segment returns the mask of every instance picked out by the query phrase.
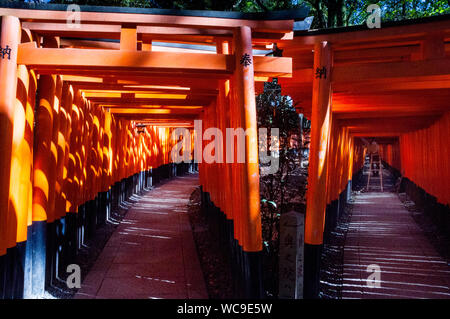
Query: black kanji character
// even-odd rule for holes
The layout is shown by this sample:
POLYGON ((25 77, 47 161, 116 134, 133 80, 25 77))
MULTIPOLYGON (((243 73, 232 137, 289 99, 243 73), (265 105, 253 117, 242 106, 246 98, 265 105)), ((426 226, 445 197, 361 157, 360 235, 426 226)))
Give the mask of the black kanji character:
POLYGON ((249 54, 245 53, 242 57, 239 64, 244 65, 244 67, 246 67, 251 64, 252 64, 251 58, 249 54))
POLYGON ((322 78, 322 74, 324 77, 325 80, 326 78, 327 71, 325 66, 321 68, 316 68, 315 77, 316 78, 322 78))
POLYGON ((6 54, 7 56, 8 54, 8 60, 10 60, 11 48, 10 49, 8 45, 7 44, 5 48, 4 48, 0 46, 0 53, 2 57, 2 59, 4 59, 6 54))

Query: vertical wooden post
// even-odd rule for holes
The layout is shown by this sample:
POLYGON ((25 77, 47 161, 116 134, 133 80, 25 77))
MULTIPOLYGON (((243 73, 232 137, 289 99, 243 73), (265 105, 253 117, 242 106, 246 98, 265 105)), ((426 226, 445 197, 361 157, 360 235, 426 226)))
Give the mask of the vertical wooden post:
MULTIPOLYGON (((29 75, 26 66, 20 65, 18 69, 17 91, 14 111, 13 136, 9 193, 9 205, 7 221, 6 225, 7 229, 7 253, 10 257, 9 267, 7 269, 7 293, 6 298, 22 298, 23 290, 24 268, 24 261, 27 236, 27 225, 29 210, 28 202, 31 191, 30 183, 31 179, 32 155, 32 144, 28 122, 30 114, 27 114, 28 93, 29 83, 29 75)), ((33 122, 31 117, 31 127, 33 122)))
POLYGON ((62 88, 62 79, 60 75, 56 75, 56 82, 54 99, 52 105, 53 116, 52 117, 53 120, 52 135, 50 150, 50 168, 48 179, 49 177, 49 191, 48 198, 49 206, 48 215, 47 219, 48 223, 52 223, 58 219, 57 214, 55 210, 55 206, 57 194, 56 193, 56 170, 58 159, 58 147, 59 125, 59 113, 60 103, 62 88))
POLYGON ((41 75, 38 85, 39 103, 36 112, 36 122, 34 146, 33 175, 33 219, 32 230, 33 234, 32 239, 33 244, 32 263, 32 292, 35 298, 43 295, 45 286, 46 244, 46 223, 49 212, 49 184, 50 170, 55 169, 50 164, 53 121, 53 109, 56 81, 56 76, 52 75, 41 75))
POLYGON ((73 99, 73 91, 72 86, 67 83, 63 84, 60 114, 60 131, 61 133, 58 140, 58 154, 57 177, 58 175, 57 185, 60 189, 60 197, 57 206, 57 210, 64 216, 69 211, 67 203, 70 199, 68 189, 68 178, 72 179, 74 175, 69 175, 69 162, 70 146, 71 120, 72 122, 71 115, 73 99))
POLYGON ((244 242, 244 251, 255 252, 262 250, 261 231, 260 206, 259 179, 258 144, 257 137, 257 122, 256 105, 254 83, 254 70, 251 37, 251 28, 244 26, 235 30, 235 48, 236 68, 237 108, 240 112, 239 114, 243 127, 246 132, 245 155, 245 164, 243 167, 244 180, 243 193, 246 203, 247 210, 243 215, 246 230, 244 242))
POLYGON ((121 30, 120 41, 120 50, 136 51, 137 49, 137 31, 136 27, 132 27, 122 26, 121 30))
MULTIPOLYGON (((16 17, 6 16, 1 16, 1 32, 0 45, 2 49, 10 49, 9 53, 0 58, 0 154, 1 152, 0 161, 0 266, 2 266, 4 256, 6 253, 6 246, 7 222, 9 195, 11 160, 12 151, 13 131, 14 106, 16 97, 17 75, 17 57, 18 45, 20 41, 20 22, 16 17)), ((5 282, 3 277, 3 273, 0 272, 0 298, 3 294, 3 286, 5 282)))
POLYGON ((326 205, 326 195, 327 167, 327 158, 331 107, 330 103, 331 95, 331 49, 329 43, 325 42, 321 42, 316 44, 314 48, 314 70, 311 124, 311 136, 309 162, 308 179, 307 205, 305 227, 305 271, 304 296, 307 298, 317 298, 319 289, 319 277, 320 255, 323 239, 324 217, 326 205))
POLYGON ((69 179, 73 180, 73 166, 71 163, 71 174, 69 174, 70 138, 71 114, 73 99, 73 90, 71 85, 64 81, 62 89, 61 102, 59 113, 59 122, 58 151, 57 176, 55 189, 57 194, 57 199, 55 209, 57 213, 57 218, 64 219, 64 225, 59 232, 60 238, 58 242, 57 254, 58 260, 57 277, 61 278, 60 274, 65 273, 66 267, 72 259, 73 249, 76 240, 75 223, 75 214, 69 213, 68 204, 71 199, 69 194, 69 179))
MULTIPOLYGON (((53 264, 46 264, 53 261, 47 257, 47 232, 52 235, 53 224, 48 228, 47 222, 53 222, 55 183, 56 150, 55 143, 57 135, 53 136, 54 122, 57 112, 55 108, 57 101, 55 97, 57 82, 57 76, 53 75, 41 75, 38 86, 38 97, 39 103, 36 113, 36 123, 33 160, 33 203, 32 212, 33 216, 32 227, 32 293, 34 297, 38 297, 44 294, 46 283, 49 283, 51 272, 47 273, 47 269, 51 271, 53 264)), ((59 39, 54 37, 44 37, 44 47, 59 47, 59 39)))
POLYGON ((245 163, 240 165, 242 173, 242 193, 244 204, 242 215, 243 230, 243 245, 245 264, 249 272, 246 281, 247 294, 252 297, 260 297, 262 293, 261 266, 259 253, 262 249, 262 241, 260 207, 259 170, 256 104, 254 82, 254 65, 252 47, 251 28, 247 26, 242 26, 234 30, 234 39, 236 74, 237 103, 236 107, 237 113, 244 130, 246 131, 245 142, 245 163))
POLYGON ((142 42, 141 50, 144 51, 152 51, 152 39, 147 37, 143 37, 142 42))
MULTIPOLYGON (((224 194, 223 201, 224 207, 222 207, 228 219, 231 220, 233 215, 232 214, 232 200, 231 177, 231 169, 230 171, 231 164, 226 163, 226 150, 225 143, 223 143, 223 148, 222 152, 223 156, 223 162, 221 171, 222 171, 224 175, 224 180, 227 182, 223 186, 223 190, 224 194)), ((226 135, 226 128, 229 127, 227 119, 227 110, 229 106, 227 102, 229 101, 228 97, 230 89, 230 80, 221 80, 219 83, 219 104, 218 102, 219 108, 218 114, 219 118, 219 127, 221 130, 224 138, 226 135)), ((219 54, 229 54, 229 43, 226 41, 217 40, 216 45, 218 55, 219 54)))
POLYGON ((32 214, 33 200, 32 201, 33 193, 33 176, 32 176, 34 152, 34 124, 35 120, 34 115, 36 101, 37 79, 36 75, 33 70, 29 70, 29 80, 28 99, 26 112, 27 124, 30 130, 26 130, 25 138, 31 151, 29 162, 30 160, 30 176, 28 189, 29 189, 28 197, 27 232, 27 241, 25 251, 24 278, 23 297, 28 298, 32 297, 32 253, 33 249, 32 242, 32 224, 33 218, 32 214))
POLYGON ((7 249, 15 245, 16 229, 16 217, 14 211, 9 210, 10 184, 10 179, 12 156, 14 155, 13 138, 13 131, 17 82, 17 52, 20 41, 20 23, 17 18, 9 16, 1 16, 1 38, 0 43, 2 51, 0 58, 0 148, 1 155, 0 158, 0 299, 5 298, 13 298, 13 291, 11 283, 14 279, 14 267, 11 262, 14 262, 14 253, 7 249))

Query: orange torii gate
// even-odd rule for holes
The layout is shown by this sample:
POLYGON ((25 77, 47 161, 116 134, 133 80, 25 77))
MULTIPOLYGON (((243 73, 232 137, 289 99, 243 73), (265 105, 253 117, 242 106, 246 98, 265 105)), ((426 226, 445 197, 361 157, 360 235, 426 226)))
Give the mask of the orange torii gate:
MULTIPOLYGON (((305 233, 305 297, 318 297, 319 288, 320 250, 348 199, 352 179, 360 174, 365 155, 364 146, 359 137, 385 138, 380 148, 385 162, 404 177, 404 188, 415 193, 424 192, 434 198, 444 225, 450 225, 446 207, 450 204, 449 179, 448 151, 450 67, 449 54, 450 23, 448 17, 423 19, 405 25, 385 24, 380 30, 369 30, 364 26, 346 28, 330 33, 322 30, 293 32, 294 16, 284 16, 278 20, 268 17, 200 16, 187 12, 170 13, 109 8, 85 7, 80 14, 82 23, 75 29, 68 24, 64 5, 52 10, 35 10, 0 8, 2 18, 0 74, 1 163, 0 220, 0 254, 24 271, 8 273, 19 281, 33 273, 37 281, 25 281, 25 286, 6 287, 9 295, 39 296, 63 268, 55 269, 58 248, 63 247, 64 260, 69 260, 96 224, 104 221, 110 209, 135 192, 170 175, 174 168, 169 154, 176 141, 170 136, 174 128, 193 128, 195 119, 202 119, 202 129, 191 136, 194 145, 210 127, 248 129, 245 163, 199 163, 204 202, 223 220, 231 248, 237 254, 247 296, 261 297, 260 254, 262 244, 259 205, 259 174, 257 160, 257 144, 248 142, 256 131, 255 95, 263 82, 278 76, 284 94, 289 94, 312 123, 305 233), (156 47, 156 41, 215 46, 214 52, 188 48, 156 47), (264 56, 253 52, 273 47, 274 42, 283 52, 283 57, 264 56), (65 238, 57 237, 63 219, 67 224, 65 238), (244 55, 252 62, 248 66, 240 63, 244 55), (19 264, 25 255, 26 264, 19 264)), ((304 11, 294 19, 304 19, 304 11)))
POLYGON ((368 29, 366 25, 342 28, 331 31, 323 30, 295 32, 293 41, 281 41, 278 46, 283 52, 283 56, 293 58, 293 78, 280 78, 283 94, 289 94, 298 104, 299 109, 311 120, 311 137, 305 231, 305 298, 317 298, 319 294, 319 277, 321 249, 328 236, 335 226, 350 193, 353 179, 361 175, 365 154, 364 144, 360 138, 375 139, 380 142, 380 152, 385 163, 397 176, 402 176, 401 189, 416 200, 429 203, 430 214, 439 220, 439 226, 447 233, 450 229, 450 193, 447 185, 450 178, 449 171, 448 142, 444 136, 448 138, 450 107, 448 103, 450 96, 450 17, 446 15, 409 21, 384 23, 380 29, 368 29))
MULTIPOLYGON (((33 10, 10 8, 0 8, 2 18, 1 45, 10 49, 10 56, 0 61, 1 82, 2 150, 2 202, 0 255, 6 256, 6 297, 38 297, 65 271, 64 267, 85 241, 93 235, 96 226, 105 222, 111 209, 133 194, 176 172, 170 154, 176 142, 171 136, 174 128, 181 127, 192 129, 194 119, 202 119, 204 128, 242 128, 256 137, 256 112, 254 83, 273 77, 290 77, 292 68, 292 58, 275 57, 252 53, 282 39, 291 40, 295 14, 304 18, 304 12, 285 15, 276 20, 250 16, 234 17, 195 16, 186 11, 180 16, 158 12, 130 13, 125 9, 107 8, 83 7, 80 13, 81 24, 74 28, 67 24, 66 6, 53 6, 54 10, 33 10), (216 51, 209 54, 190 49, 152 50, 154 40, 206 45, 215 43, 216 51), (241 64, 244 55, 249 59, 250 64, 241 64), (9 286, 9 282, 20 282, 15 286, 9 286), (34 107, 34 95, 39 96, 34 107)), ((200 177, 203 190, 226 217, 237 252, 243 256, 241 262, 247 295, 256 297, 262 294, 259 254, 262 248, 259 190, 258 146, 246 136, 246 163, 230 164, 200 163, 200 177), (219 185, 223 170, 229 182, 226 187, 219 185), (231 185, 241 191, 237 195, 231 185)), ((177 164, 178 174, 187 171, 186 164, 177 164)))

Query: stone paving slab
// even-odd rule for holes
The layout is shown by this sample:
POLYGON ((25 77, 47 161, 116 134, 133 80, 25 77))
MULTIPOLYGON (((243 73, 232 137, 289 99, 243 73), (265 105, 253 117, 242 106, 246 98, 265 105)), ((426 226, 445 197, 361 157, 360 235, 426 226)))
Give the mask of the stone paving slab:
POLYGON ((204 299, 208 298, 206 287, 198 258, 187 212, 187 204, 194 187, 198 185, 198 175, 188 175, 169 180, 164 182, 142 196, 138 202, 131 207, 122 221, 110 238, 102 252, 83 282, 81 287, 75 297, 77 299, 140 299, 159 298, 182 299, 204 299))
POLYGON ((450 299, 450 266, 434 249, 420 228, 415 222, 403 205, 395 193, 367 192, 356 195, 351 219, 345 245, 344 252, 343 298, 441 298, 450 299), (367 267, 372 264, 379 265, 381 272, 380 287, 368 287, 367 279, 371 273, 367 271, 367 267))

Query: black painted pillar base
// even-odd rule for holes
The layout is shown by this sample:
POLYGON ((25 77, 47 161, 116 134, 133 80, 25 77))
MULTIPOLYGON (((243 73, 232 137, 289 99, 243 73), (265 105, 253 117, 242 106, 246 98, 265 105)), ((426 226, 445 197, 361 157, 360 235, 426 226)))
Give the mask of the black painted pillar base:
POLYGON ((62 280, 62 276, 65 272, 65 268, 67 260, 68 250, 67 244, 69 231, 68 230, 68 220, 67 215, 63 217, 58 221, 56 235, 57 239, 56 252, 56 272, 55 276, 57 280, 62 280))
POLYGON ((32 226, 28 226, 27 229, 27 237, 28 239, 26 243, 25 249, 24 272, 24 281, 23 294, 23 298, 27 299, 32 298, 32 254, 33 250, 32 235, 32 226))
POLYGON ((245 252, 244 250, 243 254, 245 280, 246 285, 245 289, 246 293, 245 294, 247 299, 259 299, 263 298, 264 294, 263 284, 262 277, 262 252, 245 252))
POLYGON ((4 254, 4 273, 3 294, 3 298, 6 299, 12 299, 13 297, 12 285, 14 279, 12 274, 14 265, 13 264, 13 258, 11 248, 7 248, 5 256, 4 254))
POLYGON ((96 222, 96 228, 98 228, 106 223, 108 213, 108 209, 110 209, 111 188, 110 190, 103 192, 98 193, 98 204, 96 222))
POLYGON ((81 248, 86 241, 87 240, 86 233, 85 225, 86 215, 86 204, 83 204, 79 206, 76 220, 77 230, 77 251, 81 248))
POLYGON ((66 269, 66 266, 74 262, 77 254, 78 244, 79 241, 78 236, 78 229, 77 225, 78 221, 78 213, 72 212, 68 212, 65 217, 66 221, 66 233, 64 247, 64 258, 63 267, 64 273, 66 269))
POLYGON ((320 266, 321 254, 323 245, 314 245, 305 243, 304 248, 304 299, 319 299, 320 270, 320 266))
POLYGON ((87 209, 86 213, 87 221, 87 230, 88 238, 91 239, 95 234, 97 220, 98 204, 98 197, 96 197, 96 198, 92 200, 87 202, 87 209))
POLYGON ((17 257, 15 265, 15 277, 14 294, 14 298, 17 299, 21 299, 23 298, 24 286, 25 264, 26 258, 26 247, 27 243, 25 240, 24 242, 20 242, 16 244, 17 257))
POLYGON ((32 274, 31 278, 32 282, 32 294, 34 298, 38 298, 44 295, 45 291, 46 265, 46 241, 47 221, 35 221, 32 225, 32 234, 31 238, 32 244, 32 274))
POLYGON ((0 256, 0 299, 4 299, 5 285, 6 281, 5 279, 6 275, 5 268, 5 262, 6 256, 5 254, 0 256))
POLYGON ((153 168, 149 170, 149 186, 152 187, 154 186, 153 174, 154 170, 153 168))
POLYGON ((24 267, 25 257, 25 242, 20 242, 15 246, 7 249, 6 255, 4 255, 4 273, 3 298, 6 299, 13 299, 22 298, 23 294, 24 267))
POLYGON ((24 282, 27 241, 18 243, 13 247, 7 249, 5 254, 0 257, 0 299, 22 299, 24 295, 24 282))
POLYGON ((225 215, 211 200, 209 192, 203 192, 203 187, 200 185, 201 201, 201 209, 207 220, 210 231, 220 243, 221 247, 226 247, 231 261, 231 269, 233 282, 234 298, 257 299, 264 298, 264 289, 262 272, 262 252, 245 252, 234 237, 234 225, 232 220, 228 220, 225 215))
POLYGON ((56 256, 56 221, 47 224, 46 229, 47 227, 46 234, 46 256, 45 279, 45 285, 46 289, 53 285, 54 280, 55 268, 54 268, 56 264, 55 260, 56 256))
POLYGON ((352 180, 349 180, 348 182, 347 189, 347 193, 346 202, 349 203, 351 199, 352 189, 353 188, 352 184, 352 180))

